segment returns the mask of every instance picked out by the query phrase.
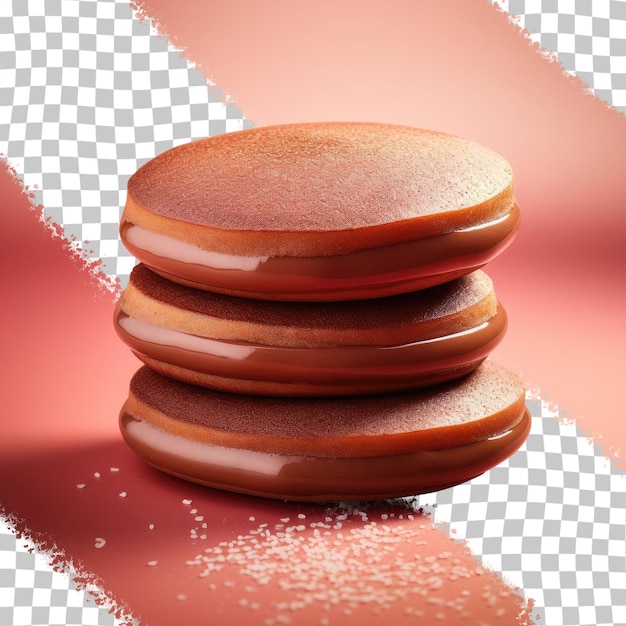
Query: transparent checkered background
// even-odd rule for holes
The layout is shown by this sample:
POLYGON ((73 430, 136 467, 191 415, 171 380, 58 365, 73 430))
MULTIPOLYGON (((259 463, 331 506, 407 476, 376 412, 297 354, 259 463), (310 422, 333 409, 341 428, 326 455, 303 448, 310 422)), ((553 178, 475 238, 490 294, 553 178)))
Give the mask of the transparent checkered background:
POLYGON ((494 5, 507 12, 516 23, 527 32, 530 39, 540 45, 543 53, 557 60, 569 74, 576 76, 586 83, 590 91, 626 115, 626 0, 488 0, 494 5))
POLYGON ((481 556, 483 561, 534 600, 539 623, 551 626, 608 624, 626 626, 626 472, 617 469, 573 424, 567 424, 558 411, 539 400, 527 399, 527 405, 533 418, 531 432, 524 446, 506 462, 470 482, 420 499, 425 504, 433 504, 436 519, 446 522, 457 537, 466 539, 473 553, 481 556))
POLYGON ((147 21, 135 17, 127 1, 117 0, 0 0, 0 149, 35 196, 35 202, 42 205, 44 216, 63 227, 65 237, 91 260, 101 260, 101 268, 111 288, 118 277, 124 287, 135 261, 119 241, 118 228, 128 178, 140 165, 162 151, 189 140, 241 129, 249 125, 236 105, 227 101, 223 93, 212 85, 176 50, 169 48, 165 39, 157 36, 147 21))
POLYGON ((116 620, 106 607, 97 607, 93 595, 77 591, 69 576, 52 570, 45 555, 25 549, 23 542, 15 537, 4 524, 0 524, 0 625, 7 626, 42 624, 53 626, 66 626, 72 624, 102 626, 113 626, 116 620))
MULTIPOLYGON (((113 290, 124 285, 135 262, 119 242, 117 229, 128 177, 145 161, 166 149, 192 139, 249 127, 240 110, 151 29, 149 22, 136 18, 126 0, 0 0, 0 150, 42 207, 42 217, 60 225, 76 253, 102 266, 104 285, 113 290)), ((597 448, 540 401, 528 399, 534 425, 526 446, 507 462, 467 484, 419 499, 460 538, 466 538, 474 552, 535 600, 539 623, 554 625, 626 624, 626 476, 609 463, 597 448)), ((580 77, 597 96, 626 113, 626 0, 492 0, 569 72, 580 77)), ((29 551, 0 519, 0 626, 28 624, 115 624, 113 616, 95 604, 92 593, 76 590, 69 576, 51 570, 44 554, 29 551)))

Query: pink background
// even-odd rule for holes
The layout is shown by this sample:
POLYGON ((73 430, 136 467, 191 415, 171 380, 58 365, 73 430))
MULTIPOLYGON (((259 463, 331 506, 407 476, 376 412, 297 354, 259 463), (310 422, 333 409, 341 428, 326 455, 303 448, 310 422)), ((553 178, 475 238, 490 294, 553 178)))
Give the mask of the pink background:
MULTIPOLYGON (((250 2, 206 3, 199 0, 148 0, 142 10, 158 17, 160 26, 257 125, 291 121, 345 119, 395 122, 457 133, 495 148, 512 163, 516 176, 516 194, 523 211, 523 228, 515 244, 487 268, 510 317, 510 331, 494 357, 518 372, 546 398, 557 403, 615 457, 625 450, 626 430, 620 405, 624 368, 626 293, 624 289, 626 206, 626 119, 583 91, 583 84, 563 76, 562 68, 543 59, 502 15, 484 1, 449 0, 444 2, 381 1, 250 2)), ((203 598, 197 575, 185 582, 181 556, 189 552, 188 513, 180 507, 181 497, 191 497, 225 522, 213 530, 216 539, 245 528, 251 510, 258 517, 291 508, 184 486, 143 467, 120 440, 116 419, 137 362, 115 337, 111 323, 113 296, 96 292, 95 281, 71 261, 28 210, 28 201, 9 174, 0 175, 2 251, 6 258, 1 270, 6 296, 2 312, 5 358, 3 381, 6 390, 4 435, 0 440, 0 470, 3 505, 102 578, 105 587, 136 610, 166 624, 172 615, 189 624, 203 598), (177 604, 166 592, 186 583, 191 602, 177 604), (93 550, 94 536, 107 538, 107 550, 93 550), (145 563, 156 554, 163 567, 146 570, 145 563), (145 530, 156 520, 159 535, 145 530)))

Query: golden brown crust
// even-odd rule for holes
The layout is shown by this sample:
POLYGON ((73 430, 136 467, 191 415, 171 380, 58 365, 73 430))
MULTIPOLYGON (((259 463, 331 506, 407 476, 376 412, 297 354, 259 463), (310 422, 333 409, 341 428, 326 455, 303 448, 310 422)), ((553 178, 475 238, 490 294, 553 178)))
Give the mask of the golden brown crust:
POLYGON ((143 367, 133 377, 127 402, 123 410, 138 420, 145 420, 160 429, 185 438, 221 446, 278 453, 336 457, 366 457, 452 447, 486 439, 507 431, 521 420, 525 409, 524 386, 515 374, 487 360, 476 371, 457 381, 414 392, 351 397, 308 399, 256 397, 215 392, 176 382, 143 367))
POLYGON ((130 222, 155 233, 166 234, 206 250, 235 254, 286 256, 324 256, 433 236, 496 219, 509 211, 514 202, 511 167, 500 156, 478 144, 450 135, 400 126, 352 123, 322 123, 267 127, 226 134, 180 146, 155 157, 130 178, 122 225, 130 222))
POLYGON ((281 346, 323 347, 341 345, 394 345, 443 336, 476 327, 494 316, 498 305, 491 280, 484 272, 479 271, 454 281, 424 291, 373 300, 324 303, 285 303, 254 301, 194 290, 165 280, 140 264, 134 268, 128 286, 120 298, 119 307, 123 313, 143 322, 197 336, 225 340, 236 340, 281 346))

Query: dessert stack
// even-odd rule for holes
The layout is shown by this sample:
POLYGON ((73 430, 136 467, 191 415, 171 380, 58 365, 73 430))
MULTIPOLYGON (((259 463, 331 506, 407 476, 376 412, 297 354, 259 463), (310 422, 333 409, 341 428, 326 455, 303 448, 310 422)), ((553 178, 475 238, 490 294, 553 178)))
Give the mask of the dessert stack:
POLYGON ((145 365, 134 376, 119 421, 127 444, 149 464, 182 478, 221 489, 274 498, 309 501, 369 500, 423 493, 452 486, 480 474, 510 456, 525 440, 530 424, 520 378, 486 358, 506 333, 507 318, 487 274, 480 269, 509 245, 518 228, 519 210, 513 196, 511 168, 502 157, 477 144, 451 135, 401 126, 360 123, 315 123, 265 127, 199 140, 167 151, 140 168, 130 180, 120 230, 123 243, 139 260, 115 309, 115 326, 119 335, 145 365))

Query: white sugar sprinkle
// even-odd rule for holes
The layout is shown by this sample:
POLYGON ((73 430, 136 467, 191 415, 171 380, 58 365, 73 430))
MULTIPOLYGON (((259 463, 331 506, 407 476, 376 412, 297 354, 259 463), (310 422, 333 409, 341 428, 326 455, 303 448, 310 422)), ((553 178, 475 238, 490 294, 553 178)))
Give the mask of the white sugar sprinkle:
POLYGON ((157 565, 158 561, 154 560, 150 560, 152 561, 148 561, 147 564, 148 566, 152 567, 157 565))
POLYGON ((98 549, 102 548, 106 545, 106 541, 104 538, 98 537, 96 539, 95 537, 94 547, 98 549))
MULTIPOLYGON (((450 620, 468 610, 469 592, 461 587, 455 599, 447 602, 435 593, 451 580, 469 579, 485 571, 477 564, 469 564, 454 557, 453 551, 425 552, 418 547, 427 544, 426 532, 434 528, 418 521, 422 515, 413 509, 415 515, 361 510, 355 507, 342 507, 325 514, 322 521, 314 519, 306 524, 289 524, 290 518, 285 516, 272 525, 263 523, 228 541, 204 548, 201 554, 187 564, 200 568, 199 577, 208 579, 208 589, 235 586, 234 579, 226 576, 242 576, 250 582, 236 585, 246 593, 238 598, 241 607, 276 611, 263 622, 267 624, 298 623, 297 613, 315 604, 324 611, 339 610, 346 615, 354 615, 360 606, 370 614, 380 615, 397 602, 406 602, 413 598, 424 607, 425 603, 434 608, 433 617, 437 620, 450 620), (266 585, 272 585, 285 595, 272 593, 271 605, 264 605, 266 585), (211 575, 221 571, 221 581, 209 582, 211 575)), ((490 603, 496 602, 497 592, 492 590, 485 599, 490 603)), ((412 606, 405 610, 416 617, 424 612, 412 606)), ((306 520, 307 514, 298 513, 298 520, 306 520)), ((325 616, 318 624, 330 623, 325 616)))
POLYGON ((86 486, 86 484, 84 483, 80 483, 75 486, 79 489, 84 489, 86 486))
POLYGON ((191 499, 183 499, 182 502, 185 505, 191 505, 192 501, 191 499))
POLYGON ((119 468, 115 467, 110 467, 110 472, 118 472, 120 471, 119 468))
POLYGON ((128 494, 127 493, 126 491, 123 491, 119 493, 119 496, 123 498, 126 498, 128 494))

